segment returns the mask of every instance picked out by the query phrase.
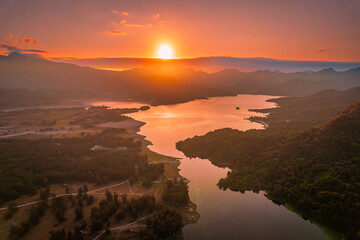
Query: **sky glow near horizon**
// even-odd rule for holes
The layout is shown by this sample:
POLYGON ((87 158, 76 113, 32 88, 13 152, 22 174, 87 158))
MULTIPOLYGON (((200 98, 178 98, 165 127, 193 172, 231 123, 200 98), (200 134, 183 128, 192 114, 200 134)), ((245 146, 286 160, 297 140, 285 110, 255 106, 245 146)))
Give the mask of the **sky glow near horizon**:
POLYGON ((302 1, 282 0, 225 1, 209 0, 190 1, 130 0, 123 1, 115 0, 80 0, 76 1, 36 0, 31 1, 21 0, 1 0, 0 5, 0 53, 4 54, 15 50, 41 54, 46 57, 64 57, 85 58, 108 57, 156 57, 158 48, 163 41, 171 45, 178 58, 187 58, 205 56, 262 57, 292 60, 343 61, 360 62, 360 0, 306 0, 302 1))

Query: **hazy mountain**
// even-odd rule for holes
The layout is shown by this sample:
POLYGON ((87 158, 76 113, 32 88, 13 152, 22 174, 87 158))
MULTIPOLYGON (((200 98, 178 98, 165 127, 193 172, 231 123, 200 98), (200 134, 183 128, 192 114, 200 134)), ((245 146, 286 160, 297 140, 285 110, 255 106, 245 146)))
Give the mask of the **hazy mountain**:
POLYGON ((165 60, 154 58, 104 58, 82 59, 55 59, 57 60, 72 63, 83 66, 89 66, 97 68, 102 68, 125 69, 166 66, 181 67, 190 67, 199 70, 214 72, 226 69, 231 68, 246 72, 260 70, 266 70, 287 72, 306 71, 318 71, 325 68, 333 68, 339 71, 343 71, 360 66, 360 63, 342 62, 310 61, 302 61, 280 60, 268 58, 245 58, 223 57, 198 57, 200 58, 178 59, 165 60))
POLYGON ((87 67, 80 67, 72 64, 55 62, 40 58, 36 55, 26 55, 15 53, 6 56, 0 56, 0 88, 22 88, 51 93, 73 98, 94 98, 133 99, 148 102, 154 104, 166 104, 184 102, 199 98, 214 96, 232 95, 233 93, 220 89, 212 88, 194 80, 199 76, 206 76, 206 73, 198 73, 192 70, 164 70, 152 71, 136 69, 121 72, 100 70, 87 67))
POLYGON ((52 61, 42 58, 37 55, 12 53, 8 56, 0 56, 0 88, 20 88, 60 95, 65 97, 76 98, 132 99, 156 104, 169 104, 189 101, 196 99, 217 96, 226 96, 244 93, 278 95, 289 95, 300 96, 310 94, 320 90, 332 88, 342 90, 360 85, 360 68, 339 72, 332 69, 326 69, 316 72, 304 72, 286 73, 261 70, 247 73, 234 69, 228 69, 210 74, 202 71, 196 71, 191 68, 163 66, 122 71, 111 71, 94 69, 89 67, 82 67, 72 64, 52 61))
POLYGON ((60 98, 60 97, 53 95, 45 93, 42 93, 30 90, 24 89, 0 89, 0 108, 8 108, 19 107, 39 105, 50 104, 58 102, 60 98))

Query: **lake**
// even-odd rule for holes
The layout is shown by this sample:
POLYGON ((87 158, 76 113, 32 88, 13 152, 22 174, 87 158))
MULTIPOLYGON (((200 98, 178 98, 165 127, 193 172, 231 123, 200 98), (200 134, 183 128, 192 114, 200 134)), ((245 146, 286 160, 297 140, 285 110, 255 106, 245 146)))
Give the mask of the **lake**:
MULTIPOLYGON (((214 166, 210 161, 202 159, 188 159, 174 147, 176 142, 197 135, 201 135, 213 130, 227 127, 240 130, 257 129, 264 128, 261 124, 251 122, 245 119, 251 116, 261 116, 261 114, 247 111, 252 108, 264 108, 275 107, 274 103, 265 101, 274 96, 252 95, 239 95, 234 97, 216 97, 203 100, 197 100, 175 105, 151 107, 148 111, 139 112, 128 115, 135 119, 146 123, 139 132, 154 144, 149 146, 151 150, 166 155, 181 158, 180 174, 191 181, 189 185, 189 192, 191 200, 196 203, 201 216, 198 223, 188 225, 183 228, 185 239, 251 239, 284 240, 292 239, 296 240, 311 239, 318 240, 329 239, 322 229, 283 207, 275 204, 264 196, 263 192, 257 193, 247 192, 243 194, 229 190, 224 191, 217 188, 216 184, 220 178, 225 177, 229 169, 214 166)), ((111 102, 111 107, 124 107, 121 102, 115 103, 111 102)), ((105 101, 102 105, 108 105, 105 101)))

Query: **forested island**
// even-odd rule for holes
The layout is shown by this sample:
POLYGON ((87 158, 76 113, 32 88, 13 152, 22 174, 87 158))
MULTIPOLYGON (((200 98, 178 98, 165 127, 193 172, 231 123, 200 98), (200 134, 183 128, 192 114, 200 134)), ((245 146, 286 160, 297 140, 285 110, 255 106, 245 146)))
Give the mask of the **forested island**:
POLYGON ((267 118, 250 118, 254 121, 262 121, 268 124, 268 128, 261 130, 249 130, 244 132, 231 129, 221 129, 210 132, 203 136, 197 136, 177 143, 177 148, 185 153, 186 157, 197 157, 208 159, 217 166, 226 166, 232 169, 225 178, 221 179, 218 184, 219 188, 243 192, 248 191, 258 192, 264 190, 268 198, 279 204, 285 204, 292 207, 305 218, 340 232, 346 239, 356 239, 360 237, 360 133, 360 102, 356 101, 360 98, 359 87, 344 92, 338 91, 323 91, 307 97, 289 97, 270 100, 278 103, 279 108, 260 110, 253 110, 270 113, 267 118))

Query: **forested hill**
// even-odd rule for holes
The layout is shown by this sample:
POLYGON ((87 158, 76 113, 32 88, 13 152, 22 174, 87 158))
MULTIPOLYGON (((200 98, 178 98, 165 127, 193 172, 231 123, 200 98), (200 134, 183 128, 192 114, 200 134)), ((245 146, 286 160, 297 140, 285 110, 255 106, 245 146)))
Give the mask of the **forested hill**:
POLYGON ((327 121, 353 103, 360 99, 360 87, 356 87, 345 91, 339 91, 331 89, 324 90, 305 97, 286 97, 271 99, 267 101, 274 102, 279 106, 278 108, 260 109, 250 109, 252 111, 270 114, 265 117, 251 117, 250 120, 256 121, 260 120, 273 127, 278 127, 283 128, 285 124, 290 129, 304 129, 327 121))
POLYGON ((0 89, 0 109, 5 108, 21 107, 30 106, 42 105, 51 104, 57 103, 61 98, 58 96, 46 93, 43 93, 30 90, 26 89, 0 89))
POLYGON ((188 156, 206 158, 219 165, 229 166, 233 169, 225 178, 220 180, 218 184, 220 188, 228 188, 238 191, 254 190, 253 191, 265 190, 269 198, 278 203, 286 203, 291 205, 306 218, 335 229, 343 234, 349 239, 357 239, 360 235, 360 119, 360 102, 356 102, 333 118, 320 125, 298 132, 293 132, 287 135, 277 134, 276 128, 263 130, 252 130, 244 132, 228 129, 219 130, 209 133, 204 136, 196 137, 177 143, 177 148, 182 151, 188 156))

